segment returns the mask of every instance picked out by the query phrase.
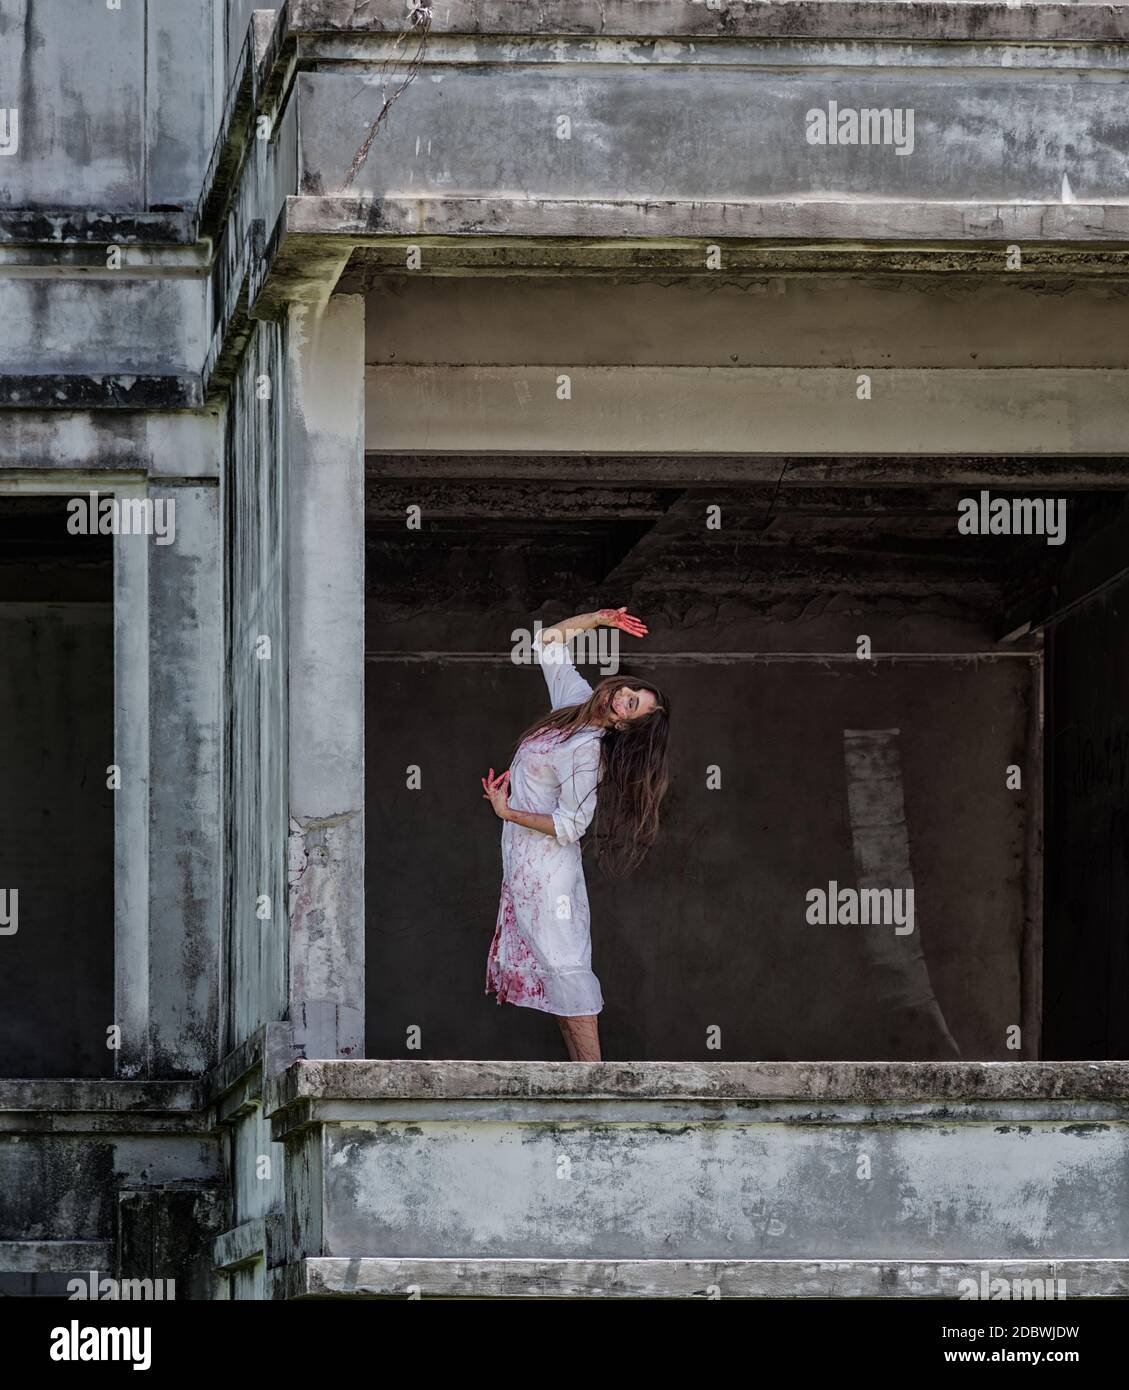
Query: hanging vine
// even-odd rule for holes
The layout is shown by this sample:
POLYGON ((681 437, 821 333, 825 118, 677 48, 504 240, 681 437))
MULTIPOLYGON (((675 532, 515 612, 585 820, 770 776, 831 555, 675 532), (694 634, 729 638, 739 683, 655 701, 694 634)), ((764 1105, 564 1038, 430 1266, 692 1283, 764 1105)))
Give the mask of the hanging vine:
POLYGON ((425 57, 432 20, 432 7, 421 0, 412 0, 406 26, 394 42, 392 52, 381 67, 379 78, 382 92, 382 106, 353 158, 339 193, 348 191, 367 158, 379 129, 393 104, 412 83, 420 70, 425 57), (402 45, 414 40, 414 50, 406 60, 399 56, 398 51, 402 45), (398 75, 398 84, 389 96, 389 83, 398 75))

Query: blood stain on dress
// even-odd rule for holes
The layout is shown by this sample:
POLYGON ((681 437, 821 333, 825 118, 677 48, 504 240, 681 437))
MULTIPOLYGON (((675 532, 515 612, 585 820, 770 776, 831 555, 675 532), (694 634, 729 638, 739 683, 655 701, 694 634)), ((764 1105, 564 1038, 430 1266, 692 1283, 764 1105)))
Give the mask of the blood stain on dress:
POLYGON ((499 917, 488 961, 486 992, 495 991, 497 1004, 544 998, 544 986, 539 976, 539 967, 536 957, 518 930, 512 895, 508 884, 503 883, 499 917))

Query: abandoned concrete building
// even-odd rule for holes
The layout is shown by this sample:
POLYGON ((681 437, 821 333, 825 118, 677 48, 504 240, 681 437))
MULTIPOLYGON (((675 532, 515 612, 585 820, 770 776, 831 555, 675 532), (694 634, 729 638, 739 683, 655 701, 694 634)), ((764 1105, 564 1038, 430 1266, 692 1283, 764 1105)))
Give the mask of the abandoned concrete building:
POLYGON ((0 1117, 0 1294, 57 1297, 75 1272, 174 1280, 178 1299, 429 1296, 956 1298, 963 1278, 1054 1278, 1072 1298, 1129 1296, 1129 5, 939 0, 447 0, 443 5, 313 0, 255 9, 247 0, 0 0, 0 1117), (672 692, 672 783, 659 844, 631 879, 589 878, 605 1063, 567 1063, 552 1017, 496 1004, 482 986, 498 898, 498 829, 478 785, 544 705, 542 674, 512 660, 518 632, 605 604, 629 604, 651 627, 620 659, 672 692), (841 890, 913 890, 912 931, 835 916, 841 890))

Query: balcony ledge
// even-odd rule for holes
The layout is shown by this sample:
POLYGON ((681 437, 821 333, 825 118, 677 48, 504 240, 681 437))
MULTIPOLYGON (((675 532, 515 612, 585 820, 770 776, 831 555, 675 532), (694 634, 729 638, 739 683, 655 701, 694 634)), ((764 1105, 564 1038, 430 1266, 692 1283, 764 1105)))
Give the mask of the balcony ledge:
POLYGON ((368 1121, 479 1119, 543 1123, 612 1120, 620 1122, 739 1121, 776 1121, 794 1124, 1032 1121, 1079 1124, 1129 1121, 1129 1063, 1119 1061, 979 1063, 887 1062, 611 1062, 595 1064, 556 1062, 373 1060, 341 1061, 299 1060, 268 1086, 264 1101, 276 1142, 311 1124, 368 1121))
POLYGON ((1064 1298, 1129 1297, 1129 1260, 805 1260, 715 1260, 450 1259, 312 1258, 294 1263, 281 1272, 276 1296, 291 1298, 405 1298, 409 1297, 508 1298, 565 1298, 598 1297, 681 1299, 742 1298, 960 1298, 963 1281, 971 1280, 978 1296, 986 1286, 1001 1296, 998 1280, 1006 1280, 1009 1295, 1034 1281, 1064 1298))

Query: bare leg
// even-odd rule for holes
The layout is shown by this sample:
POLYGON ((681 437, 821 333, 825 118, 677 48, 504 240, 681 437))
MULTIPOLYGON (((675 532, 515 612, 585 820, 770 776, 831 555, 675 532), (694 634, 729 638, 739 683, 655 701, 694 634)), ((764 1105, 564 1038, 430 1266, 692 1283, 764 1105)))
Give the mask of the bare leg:
POLYGON ((601 1058, 597 1016, 557 1016, 570 1060, 599 1062, 601 1058))

